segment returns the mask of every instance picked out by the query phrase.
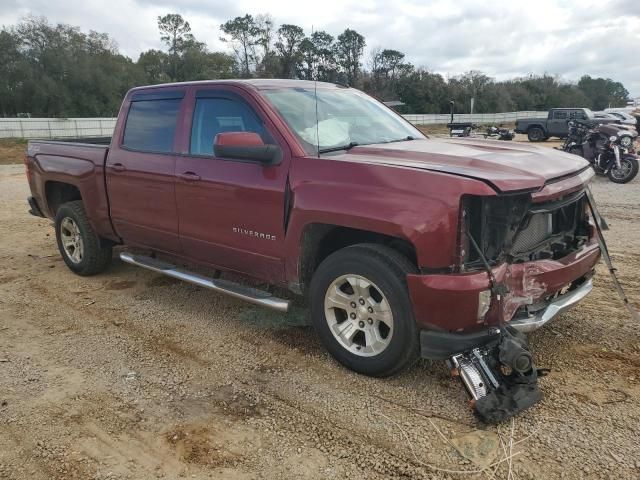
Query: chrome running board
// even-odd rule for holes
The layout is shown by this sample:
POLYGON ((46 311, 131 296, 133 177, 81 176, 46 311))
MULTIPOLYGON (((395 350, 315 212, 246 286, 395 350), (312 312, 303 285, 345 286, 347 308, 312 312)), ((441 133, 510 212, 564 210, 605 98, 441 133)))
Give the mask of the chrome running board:
POLYGON ((181 269, 176 266, 166 262, 161 261, 151 257, 122 252, 120 255, 120 259, 125 262, 134 265, 174 278, 238 298, 254 304, 273 309, 282 312, 287 312, 289 305, 289 301, 275 297, 268 292, 250 287, 244 286, 227 280, 219 279, 215 279, 181 269))

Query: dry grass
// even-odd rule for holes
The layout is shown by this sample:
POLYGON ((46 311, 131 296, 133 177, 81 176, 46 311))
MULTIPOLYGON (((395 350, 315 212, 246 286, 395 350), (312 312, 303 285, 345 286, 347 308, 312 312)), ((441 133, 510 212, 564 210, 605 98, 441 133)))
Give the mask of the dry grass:
POLYGON ((9 138, 11 139, 0 139, 0 165, 17 164, 22 163, 27 144, 27 139, 9 138))
POLYGON ((427 135, 434 135, 449 134, 449 130, 445 124, 432 124, 430 125, 417 125, 416 127, 423 133, 427 135))

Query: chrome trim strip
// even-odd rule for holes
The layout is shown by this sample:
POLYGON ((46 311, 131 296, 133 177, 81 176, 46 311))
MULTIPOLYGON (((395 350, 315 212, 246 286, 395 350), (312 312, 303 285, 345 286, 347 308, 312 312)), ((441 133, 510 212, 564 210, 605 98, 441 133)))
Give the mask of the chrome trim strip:
POLYGON ((569 309, 586 297, 591 291, 593 287, 592 279, 590 279, 579 287, 572 291, 560 296, 553 301, 541 312, 528 318, 518 319, 512 321, 508 324, 517 330, 524 333, 528 333, 539 329, 558 315, 569 309))
POLYGON ((280 312, 287 312, 289 305, 289 301, 275 297, 268 292, 221 279, 214 279, 184 270, 170 264, 159 261, 150 257, 131 254, 123 251, 120 255, 120 259, 125 262, 134 265, 184 281, 241 299, 254 304, 273 309, 280 312))

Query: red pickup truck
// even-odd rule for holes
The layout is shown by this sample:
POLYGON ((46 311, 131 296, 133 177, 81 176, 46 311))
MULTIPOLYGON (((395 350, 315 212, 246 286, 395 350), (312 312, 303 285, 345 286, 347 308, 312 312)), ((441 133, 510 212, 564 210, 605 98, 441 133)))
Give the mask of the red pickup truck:
POLYGON ((501 344, 517 372, 532 368, 517 331, 530 332, 582 298, 591 290, 591 277, 600 254, 587 208, 586 189, 594 171, 578 156, 534 146, 473 139, 430 139, 381 103, 354 89, 332 84, 289 80, 237 80, 181 83, 134 88, 125 96, 112 138, 77 141, 30 141, 25 159, 31 192, 31 214, 53 218, 59 250, 70 270, 83 276, 99 273, 110 264, 113 246, 122 245, 121 260, 285 312, 289 302, 272 294, 218 277, 222 270, 240 273, 308 297, 313 324, 325 346, 339 362, 358 372, 376 376, 391 375, 420 357, 452 360, 476 400, 488 394, 489 386, 468 376, 488 379, 485 368, 462 354, 501 344), (210 268, 212 275, 202 275, 177 264, 210 268), (504 347, 506 340, 517 339, 515 349, 504 347))

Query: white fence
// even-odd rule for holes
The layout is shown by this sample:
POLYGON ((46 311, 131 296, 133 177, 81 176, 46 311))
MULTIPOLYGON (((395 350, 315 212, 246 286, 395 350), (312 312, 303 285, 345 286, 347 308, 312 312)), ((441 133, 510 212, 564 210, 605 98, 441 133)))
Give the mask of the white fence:
MULTIPOLYGON (((39 118, 0 118, 0 138, 53 138, 76 137, 90 137, 111 136, 116 122, 116 118, 71 118, 67 119, 39 118)), ((528 111, 478 114, 454 114, 454 122, 490 123, 495 124, 514 122, 519 118, 547 117, 547 112, 528 111)), ((415 125, 438 124, 447 124, 450 120, 450 114, 408 114, 402 116, 415 125)))
POLYGON ((42 118, 0 118, 0 138, 52 138, 75 137, 92 137, 111 136, 115 127, 116 118, 74 118, 64 119, 42 118))
MULTIPOLYGON (((520 111, 518 112, 490 113, 476 114, 454 114, 454 122, 466 122, 490 124, 513 123, 518 119, 540 117, 546 118, 548 111, 520 111)), ((415 125, 440 124, 444 124, 449 123, 451 118, 450 114, 407 114, 402 116, 415 125)))

